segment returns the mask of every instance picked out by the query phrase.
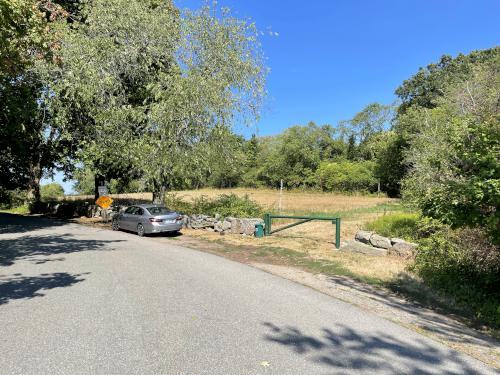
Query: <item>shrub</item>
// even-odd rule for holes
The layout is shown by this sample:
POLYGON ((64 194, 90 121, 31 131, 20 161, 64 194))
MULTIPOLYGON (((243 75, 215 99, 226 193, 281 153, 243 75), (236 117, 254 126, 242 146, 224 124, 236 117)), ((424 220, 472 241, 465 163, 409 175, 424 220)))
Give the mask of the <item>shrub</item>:
POLYGON ((439 230, 435 231, 426 238, 422 238, 419 242, 419 249, 411 269, 421 277, 427 285, 456 299, 457 303, 465 307, 471 311, 476 319, 497 328, 500 327, 500 279, 500 249, 492 243, 483 230, 466 228, 457 230, 453 230, 446 226, 442 226, 439 230))
POLYGON ((42 200, 50 200, 55 199, 64 195, 64 191, 63 187, 59 184, 54 182, 55 183, 51 183, 44 185, 42 185, 40 189, 40 193, 42 200))
POLYGON ((380 217, 366 225, 366 229, 373 231, 383 236, 390 237, 397 237, 409 240, 416 240, 418 235, 418 231, 420 215, 416 213, 396 213, 383 216, 380 217))
POLYGON ((8 209, 18 207, 20 207, 24 205, 27 199, 27 195, 26 191, 20 189, 10 190, 0 189, 0 208, 4 209, 8 209))
POLYGON ((344 160, 337 162, 326 162, 322 163, 316 172, 316 178, 321 189, 325 191, 374 191, 377 183, 373 173, 374 163, 369 161, 352 162, 344 160))
POLYGON ((178 212, 185 214, 194 214, 194 205, 191 203, 185 201, 175 193, 169 193, 165 195, 164 204, 169 208, 178 212))
POLYGON ((168 194, 165 200, 165 204, 170 208, 186 214, 204 214, 214 216, 216 213, 224 217, 232 216, 237 217, 260 217, 263 213, 262 207, 252 200, 246 195, 241 197, 233 193, 231 194, 223 194, 213 199, 203 196, 194 199, 193 203, 189 203, 184 201, 175 194, 168 194))

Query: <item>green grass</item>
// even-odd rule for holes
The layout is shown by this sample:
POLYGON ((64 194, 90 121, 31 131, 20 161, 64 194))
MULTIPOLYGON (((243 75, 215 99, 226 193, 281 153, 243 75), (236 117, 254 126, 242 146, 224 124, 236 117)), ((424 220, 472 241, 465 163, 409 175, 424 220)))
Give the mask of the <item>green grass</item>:
POLYGON ((24 206, 20 206, 6 209, 0 209, 0 212, 6 213, 17 214, 22 215, 29 214, 29 207, 26 205, 22 205, 24 206))
POLYGON ((416 240, 416 235, 418 227, 418 222, 421 216, 417 213, 405 212, 400 212, 379 217, 373 221, 366 224, 365 228, 383 236, 390 237, 397 237, 409 240, 416 240))
POLYGON ((223 253, 239 252, 243 251, 253 260, 265 262, 265 258, 270 259, 275 263, 296 267, 315 274, 324 274, 328 276, 346 276, 358 281, 367 283, 373 285, 383 286, 384 282, 377 278, 360 275, 352 272, 343 266, 340 262, 330 260, 310 258, 308 254, 281 247, 265 246, 253 247, 233 245, 226 243, 222 240, 217 240, 216 242, 225 246, 217 251, 223 253))

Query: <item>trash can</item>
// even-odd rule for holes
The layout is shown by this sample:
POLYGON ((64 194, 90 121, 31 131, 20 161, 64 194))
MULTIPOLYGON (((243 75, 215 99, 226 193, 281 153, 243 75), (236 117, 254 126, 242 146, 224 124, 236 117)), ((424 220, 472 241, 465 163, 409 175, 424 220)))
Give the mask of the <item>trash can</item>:
POLYGON ((264 224, 262 223, 259 223, 255 224, 255 237, 260 238, 262 238, 264 235, 264 224))

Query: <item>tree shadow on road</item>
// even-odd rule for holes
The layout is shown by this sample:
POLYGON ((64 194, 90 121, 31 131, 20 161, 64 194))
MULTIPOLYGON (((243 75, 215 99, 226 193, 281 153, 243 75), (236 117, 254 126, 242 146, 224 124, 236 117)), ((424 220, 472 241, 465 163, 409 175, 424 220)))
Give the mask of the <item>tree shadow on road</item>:
POLYGON ((30 231, 52 227, 61 226, 66 224, 66 222, 59 220, 52 219, 38 216, 34 217, 12 214, 4 213, 0 213, 0 234, 17 233, 22 233, 30 231))
POLYGON ((70 234, 58 234, 56 235, 26 235, 11 239, 4 239, 0 240, 0 266, 9 266, 20 260, 27 260, 36 264, 40 264, 53 261, 63 261, 64 257, 54 257, 54 255, 68 254, 85 251, 108 250, 112 250, 111 244, 119 242, 123 242, 123 240, 89 240, 77 238, 70 234))
POLYGON ((322 364, 340 374, 351 373, 356 373, 427 374, 477 374, 477 371, 460 357, 458 352, 450 349, 444 349, 436 345, 429 344, 427 340, 408 340, 397 338, 383 332, 365 333, 357 332, 351 328, 340 325, 322 329, 322 335, 317 337, 303 333, 299 328, 287 326, 280 327, 272 323, 266 322, 264 324, 271 332, 265 336, 265 340, 290 348, 295 353, 306 356, 308 360, 322 364))
POLYGON ((36 297, 40 297, 45 295, 44 291, 56 288, 68 287, 85 280, 81 275, 86 275, 89 273, 75 274, 71 274, 63 272, 58 273, 44 274, 37 276, 23 276, 18 274, 8 277, 0 277, 0 305, 5 304, 12 300, 25 299, 30 299, 36 297))
MULTIPOLYGON (((462 318, 465 314, 461 316, 454 314, 451 306, 446 310, 435 307, 443 304, 432 299, 427 303, 420 304, 410 298, 411 302, 393 293, 365 284, 354 281, 346 277, 338 276, 330 276, 326 279, 335 285, 340 285, 354 290, 368 298, 373 302, 401 311, 409 316, 406 321, 451 342, 479 345, 483 347, 487 347, 493 350, 500 344, 499 340, 467 327, 462 318)), ((422 289, 427 288, 419 282, 401 273, 399 282, 404 283, 405 288, 422 289)))

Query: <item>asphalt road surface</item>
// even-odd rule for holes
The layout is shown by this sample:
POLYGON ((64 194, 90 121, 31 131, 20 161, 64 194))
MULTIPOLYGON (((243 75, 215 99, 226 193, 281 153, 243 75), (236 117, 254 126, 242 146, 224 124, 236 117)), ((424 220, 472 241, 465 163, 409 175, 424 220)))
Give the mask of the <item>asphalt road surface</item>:
POLYGON ((189 249, 152 238, 140 238, 133 234, 96 229, 39 218, 28 218, 0 214, 0 374, 142 374, 301 374, 493 374, 497 372, 481 363, 416 333, 346 303, 303 286, 239 263, 209 254, 189 249))

